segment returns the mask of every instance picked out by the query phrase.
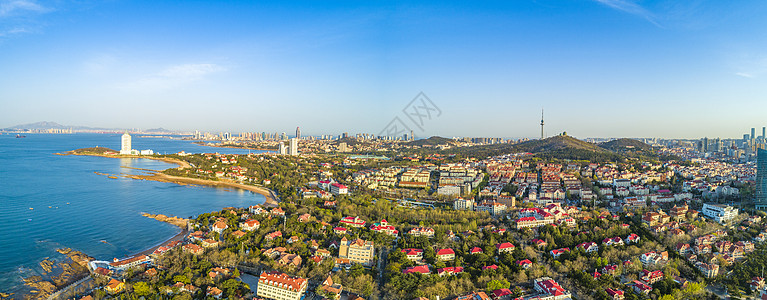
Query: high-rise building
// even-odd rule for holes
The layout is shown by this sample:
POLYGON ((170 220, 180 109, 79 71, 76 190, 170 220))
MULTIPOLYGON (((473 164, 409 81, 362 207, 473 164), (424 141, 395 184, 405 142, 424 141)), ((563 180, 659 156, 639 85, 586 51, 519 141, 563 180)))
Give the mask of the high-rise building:
POLYGON ((702 147, 701 146, 703 154, 704 153, 708 152, 708 138, 706 137, 703 138, 702 147))
POLYGON ((751 133, 750 137, 752 141, 753 140, 756 138, 755 133, 755 128, 751 128, 751 133))
POLYGON ((766 136, 767 131, 767 127, 762 127, 762 140, 763 140, 767 139, 767 134, 766 136))
POLYGON ((297 127, 296 130, 296 138, 299 139, 301 138, 301 134, 300 127, 297 127))
POLYGON ((767 150, 763 149, 757 149, 757 162, 756 187, 756 197, 755 201, 756 209, 767 209, 767 150))
POLYGON ((288 154, 287 148, 286 147, 284 143, 284 142, 281 141, 279 144, 279 154, 284 155, 288 154))
POLYGON ((132 145, 131 136, 126 132, 125 132, 121 139, 121 147, 120 154, 123 155, 130 155, 132 151, 131 152, 132 145))
POLYGON ((298 155, 298 140, 297 138, 293 138, 291 139, 290 140, 289 149, 289 153, 291 156, 295 156, 298 155))

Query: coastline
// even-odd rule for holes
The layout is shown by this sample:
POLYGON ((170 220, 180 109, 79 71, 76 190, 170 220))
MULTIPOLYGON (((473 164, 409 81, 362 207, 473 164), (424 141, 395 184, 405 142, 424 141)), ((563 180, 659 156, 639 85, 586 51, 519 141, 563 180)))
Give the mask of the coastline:
MULTIPOLYGON (((216 187, 233 188, 245 190, 263 195, 265 199, 263 206, 268 207, 277 207, 279 204, 278 198, 272 190, 262 187, 252 185, 248 185, 230 181, 216 181, 168 175, 161 171, 151 170, 152 175, 122 175, 128 178, 173 183, 181 185, 202 185, 216 187)), ((187 162, 172 158, 134 155, 112 155, 93 153, 76 153, 70 151, 64 154, 56 153, 58 155, 67 155, 90 156, 113 158, 137 158, 150 159, 169 163, 176 164, 181 168, 192 168, 187 162)))
POLYGON ((135 155, 113 155, 93 153, 75 153, 71 151, 64 153, 55 153, 55 155, 68 156, 68 155, 85 156, 91 156, 113 158, 139 158, 155 160, 164 162, 178 165, 180 169, 181 168, 189 168, 191 167, 187 162, 172 158, 164 157, 147 156, 135 155))
POLYGON ((173 183, 183 185, 203 185, 215 187, 230 188, 242 189, 263 195, 265 199, 263 206, 270 207, 277 207, 279 203, 273 191, 265 188, 228 181, 216 181, 168 175, 158 171, 156 171, 151 175, 124 175, 124 177, 135 179, 173 183))
POLYGON ((203 146, 212 147, 222 148, 237 149, 252 150, 267 151, 274 152, 278 152, 279 149, 256 148, 248 147, 239 147, 226 145, 216 144, 209 144, 202 142, 192 142, 195 144, 203 146))

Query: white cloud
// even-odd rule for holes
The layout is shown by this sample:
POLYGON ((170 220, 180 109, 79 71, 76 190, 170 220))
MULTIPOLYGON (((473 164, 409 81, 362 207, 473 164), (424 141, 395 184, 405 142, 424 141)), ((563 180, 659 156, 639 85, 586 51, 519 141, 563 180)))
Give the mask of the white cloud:
POLYGON ((223 67, 213 64, 184 64, 180 65, 172 66, 160 72, 159 72, 158 76, 168 78, 196 79, 208 74, 221 71, 225 71, 223 67))
POLYGON ((599 3, 614 9, 621 11, 644 18, 649 22, 659 27, 663 27, 655 20, 654 14, 648 10, 631 0, 593 0, 599 3))
POLYGON ((137 91, 150 91, 165 90, 174 88, 202 80, 209 74, 226 71, 226 68, 215 64, 203 63, 205 64, 183 64, 170 66, 160 71, 124 85, 117 86, 119 89, 137 91))
POLYGON ((48 12, 50 9, 43 6, 32 0, 0 0, 0 17, 4 17, 25 12, 34 12, 41 13, 48 12))
POLYGON ((19 27, 15 27, 7 30, 1 30, 0 33, 0 37, 5 37, 13 35, 33 32, 30 30, 25 28, 19 27))
POLYGON ((754 78, 754 75, 749 73, 742 72, 739 72, 735 73, 735 75, 747 78, 754 78))

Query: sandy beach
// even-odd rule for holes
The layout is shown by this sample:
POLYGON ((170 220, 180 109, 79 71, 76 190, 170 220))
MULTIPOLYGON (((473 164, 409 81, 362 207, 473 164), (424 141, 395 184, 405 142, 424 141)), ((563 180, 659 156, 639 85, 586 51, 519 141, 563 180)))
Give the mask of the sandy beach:
POLYGON ((241 189, 257 193, 263 195, 265 198, 264 206, 269 207, 274 207, 278 206, 278 201, 276 200, 276 196, 273 191, 265 188, 228 181, 221 180, 217 181, 184 177, 172 176, 159 172, 155 172, 151 175, 123 175, 126 177, 135 179, 159 181, 160 182, 166 182, 179 184, 204 185, 216 187, 241 189))

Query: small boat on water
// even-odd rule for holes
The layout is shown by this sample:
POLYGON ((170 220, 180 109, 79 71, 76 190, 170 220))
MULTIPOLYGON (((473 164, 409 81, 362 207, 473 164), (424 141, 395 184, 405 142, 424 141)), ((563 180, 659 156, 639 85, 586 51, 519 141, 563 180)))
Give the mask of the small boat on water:
POLYGON ((16 138, 26 138, 26 136, 18 134, 17 133, 16 138))

